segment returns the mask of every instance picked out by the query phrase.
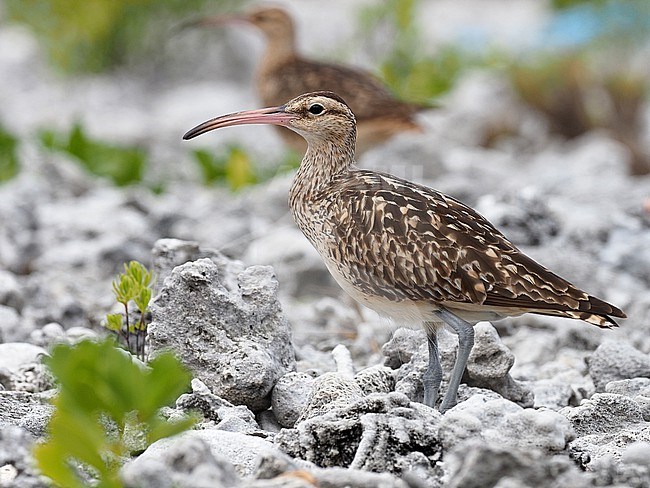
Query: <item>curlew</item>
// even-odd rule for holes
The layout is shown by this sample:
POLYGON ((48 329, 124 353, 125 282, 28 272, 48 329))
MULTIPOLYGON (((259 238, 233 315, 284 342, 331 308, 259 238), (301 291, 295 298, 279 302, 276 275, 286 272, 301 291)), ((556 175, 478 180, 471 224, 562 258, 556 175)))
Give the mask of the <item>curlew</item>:
MULTIPOLYGON (((256 73, 256 88, 262 103, 267 106, 279 105, 303 93, 326 90, 337 92, 348 102, 357 119, 357 155, 401 132, 422 130, 415 120, 416 113, 426 107, 397 100, 373 75, 360 69, 344 65, 314 61, 301 57, 296 48, 295 33, 293 20, 285 10, 275 7, 258 7, 245 14, 208 17, 188 25, 209 26, 243 22, 254 25, 264 34, 267 44, 256 73)), ((289 146, 303 153, 305 149, 304 139, 292 132, 281 128, 280 135, 289 146)))
POLYGON ((295 222, 320 255, 338 284, 357 301, 396 320, 421 321, 427 335, 429 362, 423 378, 425 404, 432 407, 436 404, 442 373, 438 350, 437 332, 446 324, 458 335, 459 347, 447 390, 439 408, 443 412, 457 403, 457 392, 474 340, 473 325, 478 322, 530 313, 580 319, 603 328, 617 327, 612 317, 627 317, 620 309, 579 289, 524 254, 488 221, 474 210, 453 198, 430 188, 388 174, 356 168, 354 161, 355 116, 342 98, 332 92, 317 92, 299 96, 281 106, 226 115, 202 123, 185 134, 183 139, 190 139, 217 128, 247 124, 274 124, 292 129, 307 141, 307 150, 290 188, 289 203, 295 222))

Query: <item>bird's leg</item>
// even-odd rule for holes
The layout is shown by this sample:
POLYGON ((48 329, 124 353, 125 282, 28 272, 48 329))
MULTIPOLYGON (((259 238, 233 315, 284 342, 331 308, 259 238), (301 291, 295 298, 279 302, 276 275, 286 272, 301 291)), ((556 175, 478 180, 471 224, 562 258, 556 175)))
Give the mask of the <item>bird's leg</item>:
POLYGON ((435 313, 441 319, 453 328, 458 335, 459 345, 457 356, 451 375, 447 391, 440 406, 440 411, 444 412, 455 405, 457 402, 457 393, 470 353, 474 343, 474 332, 473 325, 461 319, 457 316, 447 310, 441 309, 435 313))
POLYGON ((424 396, 424 404, 430 407, 434 408, 438 395, 439 388, 442 380, 442 370, 439 357, 437 337, 437 331, 435 325, 431 323, 426 323, 425 327, 427 335, 428 349, 429 355, 427 368, 423 376, 424 396))

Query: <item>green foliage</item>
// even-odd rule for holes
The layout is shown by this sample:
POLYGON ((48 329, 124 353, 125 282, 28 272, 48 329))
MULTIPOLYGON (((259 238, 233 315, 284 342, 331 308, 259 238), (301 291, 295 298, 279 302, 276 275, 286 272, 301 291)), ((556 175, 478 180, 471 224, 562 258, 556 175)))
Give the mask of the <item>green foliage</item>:
POLYGON ((153 273, 140 263, 136 261, 132 261, 124 265, 124 273, 119 274, 113 282, 112 286, 116 301, 124 307, 124 316, 120 314, 107 314, 104 325, 108 329, 122 337, 128 348, 144 361, 145 357, 145 339, 147 330, 146 315, 152 294, 153 273), (133 301, 139 313, 139 319, 135 321, 130 320, 130 314, 129 305, 133 301))
MULTIPOLYGON (((167 40, 171 37, 170 30, 184 17, 193 16, 215 3, 209 0, 5 0, 6 18, 27 25, 36 33, 52 64, 65 73, 84 72, 97 72, 129 63, 135 65, 140 61, 159 57, 167 40)), ((218 7, 226 8, 237 3, 233 0, 220 0, 218 7)))
POLYGON ((225 183, 231 190, 236 191, 247 186, 260 183, 268 180, 281 173, 297 168, 302 157, 292 151, 287 152, 277 166, 269 169, 256 168, 250 157, 242 147, 235 145, 228 145, 224 153, 217 154, 204 149, 193 150, 192 154, 201 171, 204 184, 211 185, 225 183))
POLYGON ((80 164, 93 174, 110 178, 115 184, 122 186, 143 181, 142 180, 147 161, 147 155, 145 151, 136 147, 123 147, 91 139, 85 133, 80 123, 76 123, 67 135, 48 130, 42 131, 40 135, 41 143, 48 149, 63 152, 76 158, 80 164))
POLYGON ((508 74, 514 87, 521 99, 546 117, 552 131, 569 138, 576 137, 596 128, 604 129, 629 148, 631 174, 650 174, 650 154, 644 149, 643 138, 644 125, 643 111, 650 89, 648 64, 638 61, 646 58, 647 42, 650 38, 650 3, 646 0, 607 0, 582 2, 575 1, 555 2, 554 6, 562 8, 550 19, 541 47, 534 53, 527 53, 523 61, 512 61, 508 68, 508 74))
POLYGON ((551 125, 552 130, 567 137, 575 137, 584 133, 592 126, 582 95, 582 91, 588 81, 588 74, 584 63, 579 56, 570 56, 562 57, 549 55, 538 58, 535 63, 513 64, 510 70, 510 76, 514 87, 525 102, 546 115, 551 125))
POLYGON ((59 486, 67 488, 81 488, 86 486, 72 463, 80 463, 85 469, 89 469, 98 480, 97 488, 121 488, 122 484, 118 476, 119 469, 125 458, 144 449, 157 440, 180 433, 193 425, 195 419, 191 418, 170 422, 160 417, 159 410, 172 402, 189 387, 190 374, 172 354, 164 354, 151 361, 148 368, 135 363, 130 355, 117 348, 110 339, 102 342, 84 341, 74 345, 56 345, 47 363, 60 386, 59 393, 54 401, 55 411, 48 425, 48 439, 34 448, 34 456, 41 472, 59 486))
POLYGON ((625 68, 604 70, 584 52, 570 52, 562 55, 540 56, 526 63, 513 64, 508 71, 514 88, 523 101, 539 112, 546 116, 552 131, 568 138, 574 138, 596 128, 606 129, 614 137, 627 146, 630 151, 630 173, 638 175, 650 173, 650 155, 642 150, 643 108, 650 89, 650 84, 644 75, 625 68))
POLYGON ((226 148, 225 153, 218 154, 205 150, 201 149, 193 151, 193 155, 201 170, 204 183, 210 185, 220 182, 225 182, 233 190, 237 190, 245 186, 257 183, 257 178, 250 159, 244 149, 236 145, 230 145, 226 148))
POLYGON ((391 38, 390 50, 380 63, 380 74, 384 81, 399 98, 426 103, 450 90, 461 72, 469 67, 483 63, 482 59, 454 45, 448 45, 434 52, 428 51, 422 35, 415 24, 414 20, 420 0, 387 0, 362 9, 360 16, 361 28, 365 38, 372 32, 383 32, 382 39, 391 38), (392 33, 388 36, 384 36, 387 29, 392 33))
POLYGON ((554 9, 560 10, 574 7, 578 5, 585 4, 591 5, 598 4, 603 4, 607 0, 552 0, 551 4, 554 9))
POLYGON ((18 159, 17 153, 18 139, 6 131, 0 125, 0 182, 6 181, 14 177, 18 173, 20 166, 18 159))
POLYGON ((116 333, 120 334, 124 325, 124 317, 120 314, 107 314, 106 316, 105 327, 110 330, 116 333))
POLYGON ((388 59, 381 64, 381 74, 384 80, 391 89, 401 97, 421 101, 437 97, 449 91, 453 86, 460 73, 469 66, 478 64, 478 61, 470 61, 469 55, 457 47, 449 45, 442 48, 435 56, 418 58, 408 55, 406 51, 400 52, 394 51, 388 59))

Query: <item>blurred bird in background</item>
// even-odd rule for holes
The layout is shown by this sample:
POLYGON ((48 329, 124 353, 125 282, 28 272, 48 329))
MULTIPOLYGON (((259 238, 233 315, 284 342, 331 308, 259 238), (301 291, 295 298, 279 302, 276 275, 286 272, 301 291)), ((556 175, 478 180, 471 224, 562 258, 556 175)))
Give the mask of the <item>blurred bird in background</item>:
MULTIPOLYGON (((369 72, 351 66, 310 60, 300 55, 296 47, 295 29, 293 20, 287 11, 278 7, 262 7, 254 8, 242 14, 212 16, 187 23, 186 27, 209 27, 244 23, 257 27, 266 38, 266 49, 258 65, 255 83, 259 98, 265 106, 277 106, 303 93, 318 91, 334 91, 342 97, 355 113, 358 126, 356 150, 357 155, 401 132, 422 130, 416 119, 417 112, 431 107, 406 102, 396 99, 382 83, 369 72)), ((303 139, 286 128, 277 128, 284 142, 301 153, 305 152, 306 146, 303 139)))

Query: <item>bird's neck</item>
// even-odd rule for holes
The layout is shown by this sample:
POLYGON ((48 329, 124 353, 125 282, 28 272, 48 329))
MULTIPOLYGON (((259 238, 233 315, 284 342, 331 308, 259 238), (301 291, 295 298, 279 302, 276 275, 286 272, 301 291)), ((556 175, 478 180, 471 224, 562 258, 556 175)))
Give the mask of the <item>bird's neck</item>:
POLYGON ((348 140, 338 140, 334 142, 314 141, 308 141, 308 147, 298 170, 293 180, 290 191, 290 206, 295 212, 298 207, 307 202, 318 200, 319 196, 324 196, 323 191, 330 186, 335 179, 350 170, 354 164, 354 150, 355 134, 348 140))
POLYGON ((272 71, 281 65, 298 57, 295 45, 295 40, 293 34, 287 33, 287 35, 267 39, 267 44, 260 67, 260 72, 264 73, 272 71))

